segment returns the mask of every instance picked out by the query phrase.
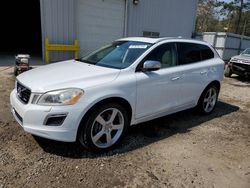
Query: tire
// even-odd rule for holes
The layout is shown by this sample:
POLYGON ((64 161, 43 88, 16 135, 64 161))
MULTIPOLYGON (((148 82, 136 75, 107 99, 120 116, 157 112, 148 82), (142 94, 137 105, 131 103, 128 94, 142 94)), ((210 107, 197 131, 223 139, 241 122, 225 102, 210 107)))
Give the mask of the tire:
POLYGON ((81 144, 86 148, 92 151, 97 152, 104 152, 110 150, 119 144, 125 133, 129 124, 128 115, 126 109, 122 105, 118 104, 106 104, 96 107, 80 126, 81 126, 78 133, 78 138, 81 144))
POLYGON ((204 115, 208 115, 212 113, 217 103, 218 98, 219 90, 215 85, 209 85, 203 92, 198 102, 197 108, 200 113, 204 115))
POLYGON ((228 67, 230 66, 227 66, 224 73, 225 77, 231 77, 232 73, 232 70, 228 67))

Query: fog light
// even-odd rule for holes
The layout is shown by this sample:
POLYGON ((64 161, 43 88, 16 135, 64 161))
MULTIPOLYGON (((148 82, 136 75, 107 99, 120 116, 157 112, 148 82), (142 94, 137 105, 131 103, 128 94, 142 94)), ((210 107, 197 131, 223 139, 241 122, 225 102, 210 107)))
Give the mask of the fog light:
POLYGON ((64 121, 67 116, 67 114, 53 114, 55 115, 51 115, 47 116, 47 117, 44 122, 44 125, 51 126, 58 126, 62 125, 64 121))

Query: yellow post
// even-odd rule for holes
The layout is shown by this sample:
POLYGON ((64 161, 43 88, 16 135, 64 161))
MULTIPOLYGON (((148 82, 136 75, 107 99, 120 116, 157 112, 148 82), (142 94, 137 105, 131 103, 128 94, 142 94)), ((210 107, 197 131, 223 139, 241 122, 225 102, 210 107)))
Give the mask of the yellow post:
POLYGON ((78 58, 78 54, 79 48, 80 48, 78 44, 78 40, 76 40, 74 41, 74 45, 62 44, 49 44, 49 40, 47 36, 45 39, 45 62, 48 63, 49 63, 49 52, 52 51, 72 51, 74 52, 74 56, 76 60, 78 58))
POLYGON ((45 39, 45 62, 48 63, 49 63, 49 52, 48 48, 49 44, 49 40, 47 36, 45 39))
POLYGON ((78 40, 76 40, 74 41, 74 45, 77 49, 78 47, 78 50, 75 50, 75 51, 74 55, 76 60, 78 57, 78 52, 79 48, 78 45, 78 40))

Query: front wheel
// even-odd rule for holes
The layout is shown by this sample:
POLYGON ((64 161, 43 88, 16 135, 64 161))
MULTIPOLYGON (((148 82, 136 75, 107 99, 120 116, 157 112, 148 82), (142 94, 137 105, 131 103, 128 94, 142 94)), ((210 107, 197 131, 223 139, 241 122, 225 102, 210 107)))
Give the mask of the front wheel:
POLYGON ((14 75, 17 76, 18 76, 19 72, 17 68, 18 67, 14 67, 14 75))
POLYGON ((227 66, 224 73, 225 77, 231 77, 232 73, 232 71, 230 67, 228 66, 227 66))
POLYGON ((118 104, 106 104, 94 109, 92 113, 87 118, 86 123, 83 123, 79 133, 79 140, 82 145, 87 148, 93 151, 100 152, 106 151, 112 148, 120 142, 128 126, 129 122, 127 113, 124 107, 118 104))
POLYGON ((202 94, 199 100, 198 104, 197 108, 198 107, 199 112, 206 115, 211 114, 215 107, 217 102, 218 96, 219 91, 217 87, 213 85, 211 85, 207 87, 202 94))

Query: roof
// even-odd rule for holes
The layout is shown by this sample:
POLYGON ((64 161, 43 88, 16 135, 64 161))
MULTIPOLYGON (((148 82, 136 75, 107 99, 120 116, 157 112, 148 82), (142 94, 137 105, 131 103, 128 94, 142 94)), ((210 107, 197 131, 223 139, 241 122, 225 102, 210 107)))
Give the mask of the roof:
POLYGON ((169 40, 176 40, 186 42, 184 41, 189 42, 194 42, 198 43, 207 44, 206 42, 198 40, 192 39, 187 39, 180 37, 168 37, 156 38, 140 37, 126 37, 128 38, 123 38, 116 40, 119 41, 129 41, 144 42, 154 44, 162 41, 169 40))

